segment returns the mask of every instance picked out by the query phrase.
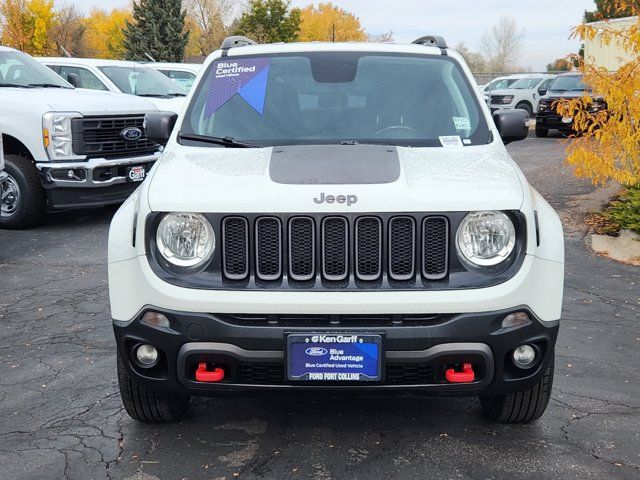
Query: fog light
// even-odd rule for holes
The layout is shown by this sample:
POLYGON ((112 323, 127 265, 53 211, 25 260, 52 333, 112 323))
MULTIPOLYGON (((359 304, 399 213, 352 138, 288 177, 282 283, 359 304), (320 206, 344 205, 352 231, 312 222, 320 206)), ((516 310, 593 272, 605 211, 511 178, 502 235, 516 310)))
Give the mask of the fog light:
POLYGON ((513 355, 513 360, 516 365, 521 368, 528 368, 533 364, 536 359, 536 350, 530 345, 521 345, 514 350, 513 355))
POLYGON ((156 312, 146 312, 143 316, 141 320, 142 322, 154 327, 170 328, 170 323, 168 319, 164 314, 156 312))
POLYGON ((510 328, 524 325, 530 323, 530 318, 528 314, 524 312, 518 312, 507 315, 503 320, 502 323, 502 328, 510 328))
POLYGON ((139 346, 136 350, 136 357, 140 364, 147 367, 154 365, 157 361, 158 357, 158 352, 156 348, 148 344, 144 344, 139 346))

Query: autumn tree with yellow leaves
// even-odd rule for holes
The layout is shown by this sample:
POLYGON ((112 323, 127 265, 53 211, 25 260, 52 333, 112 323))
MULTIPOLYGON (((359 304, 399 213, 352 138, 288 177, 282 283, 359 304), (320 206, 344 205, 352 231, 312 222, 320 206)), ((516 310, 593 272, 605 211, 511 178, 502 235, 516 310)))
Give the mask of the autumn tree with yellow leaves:
POLYGON ((1 33, 0 43, 14 47, 31 54, 38 55, 48 55, 56 48, 51 41, 50 32, 55 21, 55 17, 53 0, 1 0, 0 5, 0 15, 1 19, 0 28, 1 33))
MULTIPOLYGON (((628 186, 640 184, 640 16, 635 22, 622 29, 605 20, 597 25, 585 23, 575 28, 572 35, 585 41, 601 40, 606 45, 618 43, 630 55, 631 60, 621 65, 617 72, 611 72, 592 63, 591 59, 585 58, 580 67, 584 75, 584 81, 592 93, 582 98, 558 103, 557 109, 562 116, 574 118, 573 126, 577 133, 569 145, 567 161, 573 166, 577 176, 591 179, 596 184, 603 184, 612 180, 628 186), (594 98, 602 98, 606 104, 606 110, 596 110, 592 106, 594 98)), ((628 0, 609 0, 608 7, 613 17, 618 11, 635 16, 640 15, 640 2, 628 0)))
POLYGON ((301 10, 301 23, 300 27, 299 40, 304 41, 334 41, 338 42, 347 41, 367 41, 367 35, 361 25, 358 17, 353 14, 338 7, 330 3, 321 3, 316 7, 313 3, 301 10))

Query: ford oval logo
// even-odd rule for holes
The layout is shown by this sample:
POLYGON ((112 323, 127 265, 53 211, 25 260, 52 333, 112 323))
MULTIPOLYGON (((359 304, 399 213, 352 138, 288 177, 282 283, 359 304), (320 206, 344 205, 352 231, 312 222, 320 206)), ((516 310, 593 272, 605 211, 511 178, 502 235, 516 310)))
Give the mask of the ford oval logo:
POLYGON ((305 354, 312 356, 320 356, 325 355, 328 353, 327 349, 319 347, 310 347, 305 350, 305 354))
POLYGON ((144 135, 141 129, 137 127, 128 127, 124 129, 120 132, 121 138, 127 141, 135 141, 140 139, 144 135))

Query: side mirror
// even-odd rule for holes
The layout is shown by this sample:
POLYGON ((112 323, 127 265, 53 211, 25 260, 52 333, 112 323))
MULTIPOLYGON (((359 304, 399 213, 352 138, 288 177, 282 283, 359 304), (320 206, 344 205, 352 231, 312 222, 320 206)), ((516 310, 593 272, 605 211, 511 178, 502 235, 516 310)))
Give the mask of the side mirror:
POLYGON ((144 127, 147 139, 158 144, 165 145, 170 137, 178 117, 177 113, 169 112, 150 112, 145 115, 144 127))
POLYGON ((494 121, 502 139, 505 145, 515 141, 525 140, 528 137, 529 129, 528 123, 529 117, 527 112, 523 110, 515 109, 513 110, 502 110, 496 111, 493 115, 494 121))
POLYGON ((66 75, 66 79, 68 83, 70 83, 73 87, 78 88, 82 88, 82 81, 79 75, 75 73, 67 73, 66 75))
POLYGON ((541 97, 546 95, 548 91, 546 88, 542 88, 538 90, 538 93, 541 97))

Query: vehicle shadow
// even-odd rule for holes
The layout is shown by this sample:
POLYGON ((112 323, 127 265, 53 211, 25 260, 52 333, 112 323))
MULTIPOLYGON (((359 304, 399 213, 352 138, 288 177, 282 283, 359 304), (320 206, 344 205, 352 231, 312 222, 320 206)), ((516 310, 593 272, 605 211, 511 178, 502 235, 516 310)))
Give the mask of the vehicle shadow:
POLYGON ((475 456, 499 459, 520 448, 535 463, 547 453, 535 446, 545 435, 541 424, 523 425, 496 424, 481 416, 478 399, 433 397, 409 394, 374 396, 351 394, 347 396, 297 394, 262 397, 194 399, 189 417, 179 423, 154 426, 130 423, 125 434, 126 441, 118 467, 129 474, 140 470, 160 478, 288 478, 295 476, 301 478, 420 478, 427 464, 437 479, 436 472, 446 476, 473 466, 475 456), (180 461, 187 456, 189 462, 180 461))

